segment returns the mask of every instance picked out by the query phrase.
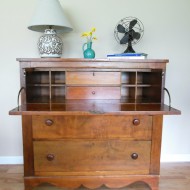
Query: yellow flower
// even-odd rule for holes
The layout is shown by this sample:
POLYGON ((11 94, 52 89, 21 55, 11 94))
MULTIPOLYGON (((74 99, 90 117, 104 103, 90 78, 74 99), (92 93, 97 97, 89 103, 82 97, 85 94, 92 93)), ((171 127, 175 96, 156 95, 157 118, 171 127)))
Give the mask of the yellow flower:
POLYGON ((97 40, 97 38, 92 36, 94 35, 93 34, 96 30, 96 28, 94 27, 90 29, 92 30, 91 31, 85 32, 84 31, 81 35, 81 37, 86 37, 87 41, 88 42, 92 42, 92 40, 97 40))
POLYGON ((85 33, 82 33, 81 37, 88 37, 89 35, 89 33, 87 32, 83 32, 85 33))
POLYGON ((92 36, 92 31, 91 32, 90 30, 89 35, 92 36))
POLYGON ((91 30, 92 33, 96 31, 96 28, 94 26, 91 30))

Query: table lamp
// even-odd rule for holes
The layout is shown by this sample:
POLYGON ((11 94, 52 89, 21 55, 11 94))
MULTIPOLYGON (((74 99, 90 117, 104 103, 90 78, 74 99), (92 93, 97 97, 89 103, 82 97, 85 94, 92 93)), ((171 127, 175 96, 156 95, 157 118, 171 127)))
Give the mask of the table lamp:
POLYGON ((62 48, 63 44, 61 38, 57 36, 57 33, 69 32, 73 30, 70 23, 69 22, 66 17, 58 0, 38 0, 38 5, 35 13, 28 27, 29 30, 40 32, 46 32, 40 38, 38 43, 38 47, 39 51, 41 57, 61 57, 62 53, 62 48))

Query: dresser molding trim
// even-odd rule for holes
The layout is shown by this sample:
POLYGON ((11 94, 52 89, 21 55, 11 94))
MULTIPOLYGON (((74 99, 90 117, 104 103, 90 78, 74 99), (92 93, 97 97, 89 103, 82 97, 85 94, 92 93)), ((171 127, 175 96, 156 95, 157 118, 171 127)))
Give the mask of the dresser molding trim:
POLYGON ((119 188, 127 186, 136 182, 143 182, 147 184, 152 190, 158 190, 158 188, 159 176, 157 175, 129 175, 123 176, 125 175, 117 177, 118 176, 89 176, 91 177, 85 176, 79 176, 53 177, 34 177, 36 178, 30 177, 26 177, 24 178, 25 184, 25 190, 31 190, 31 189, 40 185, 47 182, 48 180, 48 184, 61 188, 61 187, 70 188, 78 188, 82 186, 87 188, 92 189, 100 188, 101 186, 105 186, 109 188, 119 188))

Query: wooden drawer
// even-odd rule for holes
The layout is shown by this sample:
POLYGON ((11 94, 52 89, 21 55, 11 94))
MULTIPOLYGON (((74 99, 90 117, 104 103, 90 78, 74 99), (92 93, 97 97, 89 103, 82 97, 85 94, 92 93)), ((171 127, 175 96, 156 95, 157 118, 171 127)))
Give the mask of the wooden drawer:
POLYGON ((100 139, 117 138, 121 138, 133 140, 151 140, 152 122, 152 116, 109 116, 104 115, 76 116, 49 116, 32 116, 33 138, 38 139, 60 139, 64 138, 83 139, 100 139))
POLYGON ((74 102, 67 103, 65 109, 68 111, 84 111, 96 114, 101 113, 111 112, 109 111, 112 110, 112 112, 117 112, 121 111, 121 107, 120 100, 116 100, 116 99, 114 100, 119 102, 116 103, 115 104, 113 100, 107 100, 108 101, 113 101, 113 103, 106 103, 106 100, 102 100, 104 101, 98 100, 88 100, 86 101, 82 100, 82 102, 74 103, 77 101, 81 101, 79 100, 66 100, 68 101, 72 101, 74 102), (100 102, 95 102, 98 101, 100 102))
POLYGON ((151 141, 134 141, 112 140, 107 141, 101 140, 82 140, 84 141, 76 140, 64 140, 62 141, 34 141, 34 168, 35 172, 47 172, 45 173, 52 172, 80 172, 101 171, 108 172, 112 171, 114 175, 114 171, 122 171, 128 174, 149 174, 150 155, 151 141))
POLYGON ((120 87, 109 87, 105 86, 107 87, 67 87, 66 98, 69 99, 120 99, 120 87))
POLYGON ((107 84, 107 85, 111 84, 111 85, 115 84, 120 85, 120 79, 121 81, 120 72, 67 72, 66 75, 66 84, 70 84, 69 85, 73 84, 77 85, 77 84, 81 85, 85 85, 90 84, 90 85, 94 84, 98 85, 103 84, 107 84))

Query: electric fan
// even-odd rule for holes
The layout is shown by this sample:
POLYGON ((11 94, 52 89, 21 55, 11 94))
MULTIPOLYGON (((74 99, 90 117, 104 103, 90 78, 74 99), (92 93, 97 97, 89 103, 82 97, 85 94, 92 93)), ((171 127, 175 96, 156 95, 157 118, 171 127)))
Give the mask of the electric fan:
POLYGON ((142 37, 144 33, 144 27, 141 21, 138 19, 134 17, 126 17, 122 19, 121 19, 117 25, 116 26, 114 31, 114 35, 117 42, 122 45, 127 45, 127 49, 123 52, 126 53, 135 53, 134 49, 133 49, 132 45, 134 45, 138 43, 142 37))

